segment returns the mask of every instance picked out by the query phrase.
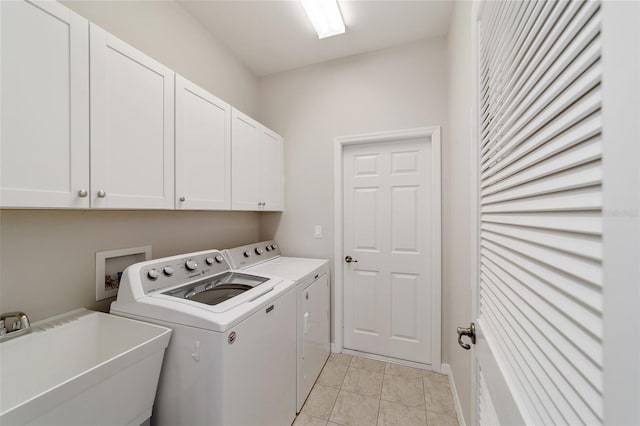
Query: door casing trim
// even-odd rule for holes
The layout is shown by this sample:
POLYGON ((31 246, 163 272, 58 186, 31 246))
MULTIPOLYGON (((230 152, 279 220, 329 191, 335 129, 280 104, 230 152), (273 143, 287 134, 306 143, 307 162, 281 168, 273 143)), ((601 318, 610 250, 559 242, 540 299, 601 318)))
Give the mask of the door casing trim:
POLYGON ((332 352, 342 352, 344 348, 344 332, 343 281, 342 271, 343 247, 343 151, 346 146, 362 144, 390 142, 398 142, 414 139, 429 138, 432 145, 431 168, 433 186, 432 199, 432 215, 433 221, 431 231, 433 237, 431 250, 433 257, 431 276, 432 282, 432 328, 431 333, 433 337, 431 369, 441 371, 441 251, 442 247, 441 226, 441 130, 440 126, 423 127, 337 137, 334 140, 334 257, 333 262, 334 270, 332 299, 333 313, 332 336, 332 352))

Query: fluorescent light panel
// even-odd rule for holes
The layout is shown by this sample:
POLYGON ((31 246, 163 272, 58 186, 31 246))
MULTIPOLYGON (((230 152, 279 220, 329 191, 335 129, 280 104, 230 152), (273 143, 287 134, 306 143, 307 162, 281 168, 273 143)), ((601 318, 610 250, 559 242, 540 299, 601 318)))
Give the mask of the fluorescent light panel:
POLYGON ((314 27, 320 39, 344 33, 345 31, 345 25, 343 20, 336 0, 301 0, 306 12, 314 27))

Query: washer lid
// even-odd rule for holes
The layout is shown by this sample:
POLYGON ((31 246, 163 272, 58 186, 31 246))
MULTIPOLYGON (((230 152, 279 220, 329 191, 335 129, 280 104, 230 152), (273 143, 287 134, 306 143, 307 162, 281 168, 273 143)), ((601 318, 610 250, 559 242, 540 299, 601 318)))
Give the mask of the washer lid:
POLYGON ((277 276, 296 281, 298 281, 320 268, 326 268, 329 260, 325 259, 300 258, 286 257, 279 257, 272 260, 244 269, 247 272, 277 276))

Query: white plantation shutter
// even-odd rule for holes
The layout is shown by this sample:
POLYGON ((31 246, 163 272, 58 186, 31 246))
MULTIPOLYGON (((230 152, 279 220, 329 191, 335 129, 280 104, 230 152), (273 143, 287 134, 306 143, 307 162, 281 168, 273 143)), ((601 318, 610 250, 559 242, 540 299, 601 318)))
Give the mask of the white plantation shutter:
MULTIPOLYGON (((496 345, 493 350, 504 363, 504 374, 529 424, 599 424, 603 421, 602 288, 602 218, 601 15, 599 2, 563 1, 501 1, 488 3, 479 24, 480 62, 480 293, 479 316, 483 320, 484 331, 496 345)), ((480 389, 478 406, 491 406, 484 398, 480 389)))

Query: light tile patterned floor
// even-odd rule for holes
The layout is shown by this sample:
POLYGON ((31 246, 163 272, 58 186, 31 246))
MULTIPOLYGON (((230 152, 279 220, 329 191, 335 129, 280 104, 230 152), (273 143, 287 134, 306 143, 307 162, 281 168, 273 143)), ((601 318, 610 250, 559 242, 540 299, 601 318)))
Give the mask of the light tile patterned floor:
POLYGON ((458 425, 456 414, 447 376, 419 369, 343 354, 331 354, 293 426, 355 426, 386 425, 409 426, 458 425))

